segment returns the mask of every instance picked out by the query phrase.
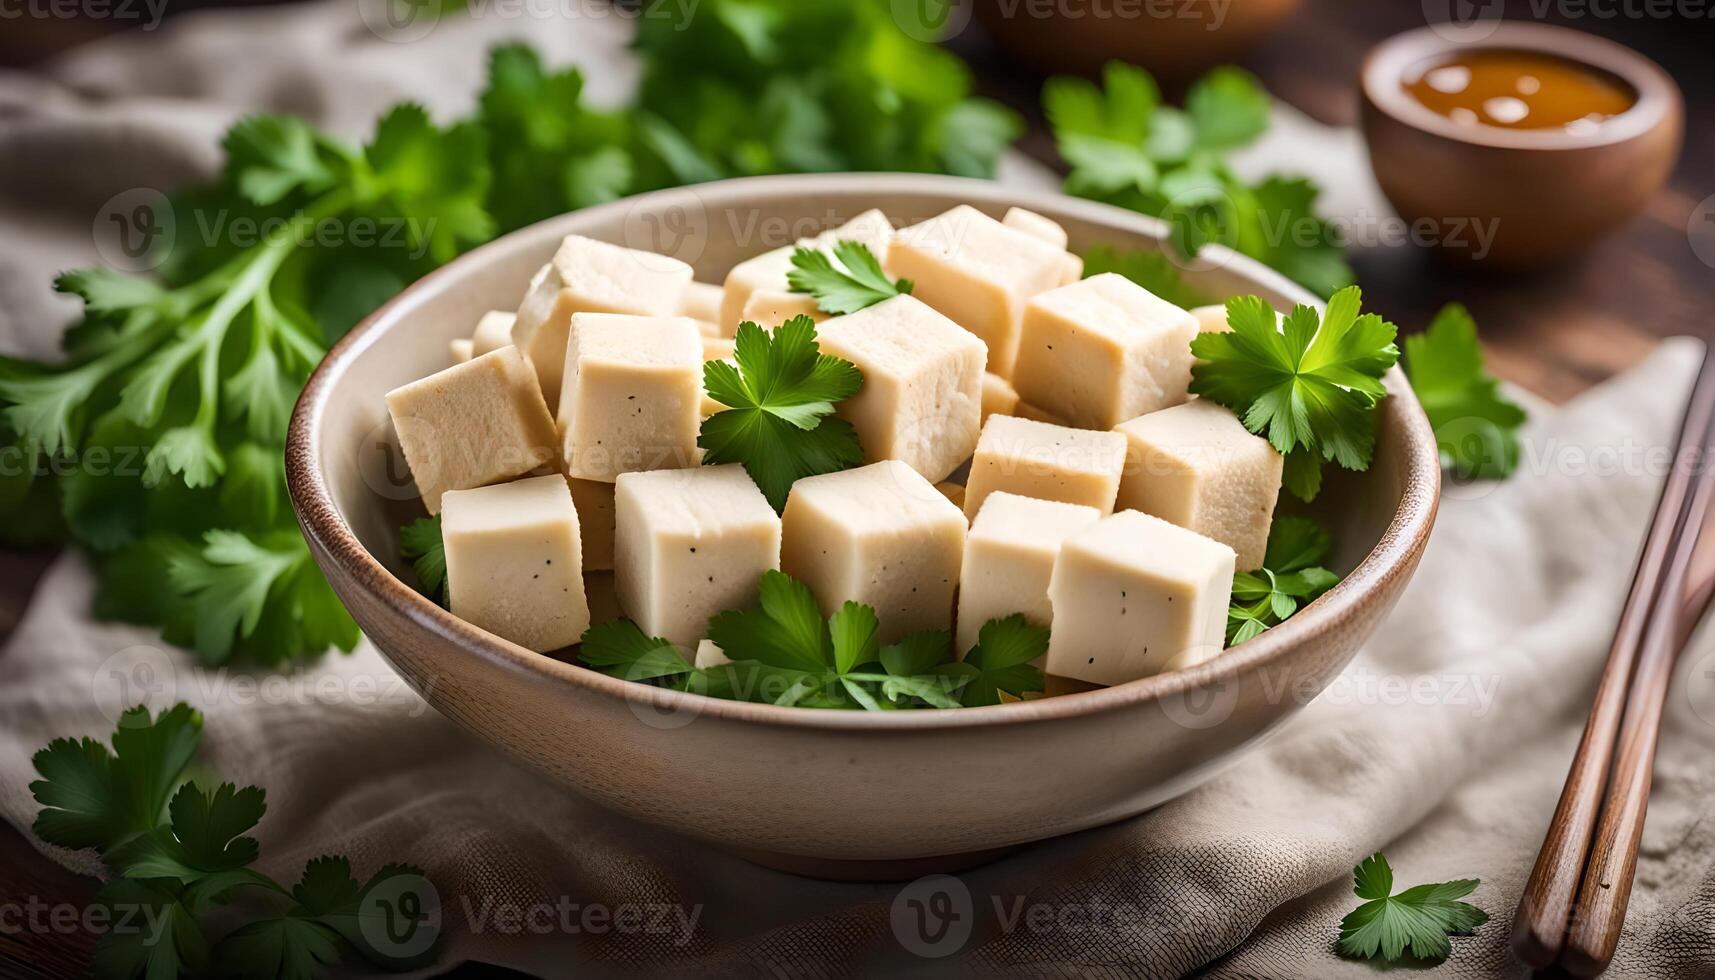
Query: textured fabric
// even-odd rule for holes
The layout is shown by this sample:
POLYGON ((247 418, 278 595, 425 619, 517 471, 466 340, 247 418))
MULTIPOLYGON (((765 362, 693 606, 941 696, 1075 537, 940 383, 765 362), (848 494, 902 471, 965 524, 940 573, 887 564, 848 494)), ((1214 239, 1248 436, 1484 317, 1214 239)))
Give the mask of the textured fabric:
MULTIPOLYGON (((1506 950, 1506 927, 1560 785, 1661 476, 1641 449, 1668 444, 1697 351, 1672 343, 1630 374, 1532 422, 1522 471, 1507 484, 1450 490, 1423 566, 1389 623, 1333 687, 1272 739, 1213 782, 1138 819, 1039 845, 946 882, 849 886, 790 877, 618 817, 552 787, 459 732, 410 694, 368 645, 290 678, 201 670, 145 630, 89 622, 90 575, 72 553, 55 564, 0 660, 0 815, 21 829, 32 821, 30 753, 56 735, 107 735, 118 707, 144 693, 156 707, 183 698, 207 714, 201 770, 267 787, 270 809, 259 830, 265 871, 288 879, 312 856, 344 851, 364 873, 395 859, 424 865, 443 902, 439 967, 473 958, 549 975, 626 973, 817 977, 959 971, 1032 977, 1170 976, 1201 969, 1216 977, 1370 976, 1372 968, 1333 956, 1338 919, 1351 907, 1350 866, 1385 847, 1402 885, 1469 875, 1484 879, 1473 900, 1493 915, 1436 976, 1522 976, 1506 950), (910 927, 913 897, 967 914, 970 932, 926 947, 910 927), (583 916, 591 906, 614 914, 613 924, 583 916)), ((492 16, 445 25, 410 45, 381 42, 343 0, 319 9, 191 15, 156 33, 103 44, 57 66, 47 80, 0 75, 0 349, 47 354, 73 307, 45 287, 55 269, 94 260, 89 219, 110 196, 137 187, 173 188, 218 166, 217 135, 238 111, 284 108, 359 137, 380 107, 409 95, 443 118, 467 110, 490 42, 525 37, 554 60, 583 63, 598 99, 620 99, 634 79, 621 50, 630 26, 613 16, 565 22, 492 16)), ((1715 644, 1697 641, 1673 691, 1632 910, 1616 976, 1715 976, 1715 644)), ((1295 158, 1333 167, 1341 214, 1378 213, 1355 139, 1281 112, 1268 144, 1249 154, 1250 165, 1289 170, 1295 158)), ((1003 179, 1042 183, 1042 173, 1011 159, 1003 179)), ((85 855, 50 853, 78 871, 92 870, 85 855)))

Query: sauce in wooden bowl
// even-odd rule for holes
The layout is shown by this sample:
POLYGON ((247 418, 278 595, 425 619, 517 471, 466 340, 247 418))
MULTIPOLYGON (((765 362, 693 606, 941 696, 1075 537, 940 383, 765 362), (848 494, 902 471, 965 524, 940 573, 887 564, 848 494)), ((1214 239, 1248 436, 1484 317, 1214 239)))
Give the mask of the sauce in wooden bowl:
POLYGON ((1638 94, 1621 79, 1593 66, 1554 54, 1518 50, 1482 49, 1456 52, 1420 64, 1401 76, 1400 85, 1413 99, 1438 114, 1462 125, 1481 125, 1520 130, 1561 130, 1575 134, 1589 133, 1636 104, 1638 94))

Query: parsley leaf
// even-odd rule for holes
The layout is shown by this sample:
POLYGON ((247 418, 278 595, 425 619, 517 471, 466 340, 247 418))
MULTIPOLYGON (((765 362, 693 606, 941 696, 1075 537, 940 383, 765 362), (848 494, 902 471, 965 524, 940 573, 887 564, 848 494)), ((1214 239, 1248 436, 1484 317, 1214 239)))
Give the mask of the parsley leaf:
POLYGON ((440 514, 418 519, 400 529, 399 546, 402 556, 412 560, 422 590, 444 608, 450 608, 450 594, 446 576, 446 562, 440 514))
POLYGON ((1309 519, 1292 516, 1276 517, 1270 531, 1263 567, 1254 572, 1242 572, 1235 575, 1227 626, 1227 646, 1232 646, 1251 638, 1292 616, 1298 609, 1337 584, 1340 577, 1319 564, 1331 550, 1331 539, 1327 531, 1309 519))
POLYGON ((704 419, 698 439, 708 464, 740 462, 777 511, 782 511, 792 484, 799 478, 846 469, 862 464, 863 455, 854 428, 846 421, 830 417, 836 401, 853 396, 863 385, 862 373, 851 362, 819 352, 813 320, 800 315, 770 332, 748 321, 739 325, 734 346, 734 365, 718 359, 704 364, 705 387, 712 398, 729 408, 704 419))
POLYGON ((964 681, 958 697, 963 706, 999 704, 1001 692, 1018 698, 1027 691, 1043 691, 1045 683, 1043 673, 1030 662, 1046 653, 1050 630, 1029 623, 1023 615, 1015 613, 1006 617, 993 619, 984 624, 979 631, 978 642, 961 661, 937 668, 937 673, 964 681))
POLYGON ((1348 287, 1333 295, 1322 318, 1310 306, 1298 305, 1278 328, 1274 311, 1258 296, 1232 298, 1226 304, 1231 332, 1202 333, 1191 341, 1195 357, 1190 390, 1235 411, 1250 431, 1264 436, 1289 460, 1287 487, 1302 499, 1313 499, 1319 486, 1319 465, 1326 460, 1354 470, 1367 470, 1374 450, 1373 412, 1386 390, 1379 378, 1398 358, 1395 327, 1375 314, 1359 314, 1361 295, 1357 287, 1348 287), (1295 465, 1291 460, 1295 451, 1307 454, 1295 465))
POLYGON ((856 241, 842 240, 833 245, 833 257, 818 249, 798 247, 791 257, 793 268, 786 276, 792 291, 813 296, 822 312, 834 315, 853 313, 899 295, 906 295, 912 291, 913 283, 908 279, 889 280, 883 271, 880 262, 866 246, 856 241), (835 258, 843 268, 835 268, 835 258))
POLYGON ((1421 885, 1393 894, 1393 871, 1380 851, 1367 858, 1354 868, 1354 893, 1365 901, 1341 920, 1339 948, 1343 956, 1380 959, 1390 963, 1403 957, 1408 949, 1415 958, 1431 962, 1443 960, 1451 953, 1450 935, 1467 934, 1488 920, 1487 912, 1459 899, 1473 892, 1480 883, 1477 878, 1421 885))
POLYGON ((240 646, 254 659, 267 663, 284 663, 308 650, 321 651, 331 646, 350 651, 360 637, 356 626, 318 572, 300 534, 285 529, 257 539, 235 531, 209 530, 200 550, 173 551, 165 560, 170 581, 194 613, 196 651, 210 664, 225 663, 240 646))
POLYGON ((1164 106, 1153 78, 1141 69, 1113 61, 1104 68, 1102 88, 1080 78, 1056 77, 1043 86, 1043 105, 1060 153, 1071 169, 1064 184, 1067 192, 1138 211, 1168 221, 1174 247, 1192 257, 1207 243, 1218 242, 1270 265, 1324 296, 1353 281, 1332 226, 1313 211, 1318 188, 1304 179, 1273 176, 1253 185, 1238 178, 1222 157, 1254 141, 1267 127, 1270 100, 1253 76, 1234 68, 1217 68, 1189 88, 1184 111, 1164 106))
POLYGON ((1444 467, 1463 479, 1504 479, 1516 469, 1520 451, 1516 430, 1526 421, 1526 411, 1500 394, 1498 379, 1487 373, 1474 319, 1462 305, 1456 303, 1445 306, 1436 316, 1426 332, 1405 338, 1404 370, 1436 433, 1444 467))
POLYGON ((627 680, 648 681, 690 673, 694 668, 677 647, 662 638, 648 636, 631 620, 617 620, 591 626, 580 639, 579 659, 601 673, 627 680))
POLYGON ((425 900, 426 883, 417 869, 389 864, 360 887, 343 857, 322 857, 306 864, 301 881, 291 890, 251 867, 260 855, 257 841, 248 835, 266 811, 262 789, 222 783, 211 793, 183 779, 200 741, 202 716, 181 703, 152 716, 142 705, 124 712, 112 737, 112 750, 92 739, 58 739, 34 756, 40 778, 29 787, 42 807, 33 827, 42 840, 65 847, 96 850, 116 876, 97 894, 96 906, 107 909, 112 926, 95 947, 95 975, 112 978, 204 976, 215 963, 232 976, 312 979, 352 950, 381 968, 397 970, 421 965, 422 955, 408 960, 373 946, 374 927, 363 928, 362 917, 379 913, 363 900, 382 884, 425 900), (291 902, 281 911, 254 919, 211 942, 207 917, 233 902, 240 888, 291 902))

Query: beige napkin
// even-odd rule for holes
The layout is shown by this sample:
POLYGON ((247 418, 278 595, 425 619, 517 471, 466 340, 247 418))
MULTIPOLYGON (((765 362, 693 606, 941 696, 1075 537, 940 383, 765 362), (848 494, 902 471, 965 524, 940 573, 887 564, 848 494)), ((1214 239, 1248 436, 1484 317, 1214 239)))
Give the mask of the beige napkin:
MULTIPOLYGON (((362 874, 392 860, 423 865, 440 898, 444 933, 438 966, 475 959, 548 975, 659 973, 829 977, 904 972, 1082 977, 1170 976, 1201 969, 1217 977, 1369 976, 1372 968, 1333 955, 1338 920, 1351 906, 1349 867, 1385 847, 1402 885, 1469 875, 1484 879, 1473 900, 1494 915, 1435 975, 1470 977, 1523 975, 1506 951, 1506 925, 1560 785, 1661 476, 1658 465, 1691 375, 1696 345, 1672 342, 1631 373, 1531 423, 1522 470, 1506 484, 1450 489, 1424 564, 1388 625, 1335 684, 1273 739, 1213 782, 1141 818, 1040 845, 950 881, 848 886, 789 877, 608 813, 554 788, 463 735, 404 688, 369 645, 294 676, 205 671, 145 630, 89 622, 90 574, 73 553, 56 563, 0 659, 0 815, 22 829, 34 818, 29 754, 56 735, 108 735, 118 707, 142 696, 155 706, 186 699, 207 714, 201 770, 267 787, 270 808, 260 827, 264 870, 286 879, 322 852, 346 852, 362 874), (965 913, 973 928, 929 943, 914 929, 910 899, 965 913)), ((0 75, 0 348, 48 352, 67 310, 43 285, 55 267, 91 260, 89 218, 110 195, 137 185, 170 187, 209 170, 216 133, 241 108, 292 108, 357 136, 379 106, 410 93, 444 115, 464 111, 488 43, 516 35, 588 66, 611 97, 624 91, 624 21, 530 22, 479 17, 406 45, 378 40, 344 1, 317 9, 196 15, 158 33, 92 49, 59 66, 50 82, 0 75)), ((1618 976, 1715 976, 1715 646, 1700 638, 1675 683, 1618 976)), ((1289 115, 1273 147, 1285 159, 1323 135, 1289 115)), ((91 870, 83 855, 50 854, 72 868, 91 870)))

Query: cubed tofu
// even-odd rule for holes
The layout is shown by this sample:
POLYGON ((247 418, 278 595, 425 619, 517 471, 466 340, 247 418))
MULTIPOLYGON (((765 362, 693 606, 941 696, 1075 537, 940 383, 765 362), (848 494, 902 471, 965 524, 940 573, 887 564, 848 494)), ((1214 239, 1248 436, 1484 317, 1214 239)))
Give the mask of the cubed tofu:
POLYGON ((472 348, 473 356, 479 356, 512 344, 512 333, 516 320, 516 314, 511 312, 491 311, 480 317, 472 338, 472 348))
POLYGON ((617 314, 578 313, 573 316, 558 417, 564 435, 563 452, 568 476, 612 483, 620 473, 694 466, 702 396, 702 338, 693 321, 683 317, 646 317, 617 314))
POLYGON ((1229 332, 1231 328, 1228 322, 1225 304, 1216 304, 1192 308, 1190 312, 1197 322, 1199 332, 1229 332))
POLYGON ((1017 404, 1015 410, 1011 414, 1019 418, 1066 427, 1074 427, 1069 421, 1060 416, 1024 401, 1021 399, 1017 404))
POLYGON ((1063 250, 1068 247, 1068 236, 1064 228, 1049 218, 1027 209, 1012 207, 1003 215, 1002 224, 1008 227, 1032 236, 1063 250))
POLYGON ((793 486, 784 513, 782 569, 811 588, 825 614, 833 614, 847 599, 872 606, 880 619, 880 642, 892 642, 914 631, 950 628, 967 524, 961 511, 915 470, 898 460, 887 460, 862 467, 798 480, 793 486))
MULTIPOLYGON (((791 292, 787 277, 792 268, 791 257, 798 247, 827 249, 840 240, 856 241, 864 245, 882 261, 886 261, 892 227, 884 212, 871 208, 838 227, 790 245, 768 251, 738 264, 729 273, 725 281, 718 323, 727 337, 734 334, 753 293, 762 290, 784 293, 791 292)), ((771 322, 764 326, 778 326, 771 322)))
POLYGON ((1008 380, 989 372, 985 372, 982 381, 982 396, 981 421, 985 424, 991 415, 1014 415, 1019 405, 1019 395, 1008 380))
POLYGON ((614 566, 615 514, 614 505, 614 483, 566 477, 579 518, 584 571, 612 570, 614 566))
POLYGON ((1239 571, 1252 571, 1262 566, 1275 505, 1282 485, 1283 457, 1262 437, 1249 432, 1233 411, 1209 401, 1199 399, 1121 423, 1115 430, 1127 441, 1127 460, 1115 506, 1148 513, 1228 545, 1236 552, 1239 571))
POLYGON ((1126 439, 1117 433, 1074 428, 997 414, 983 426, 966 482, 965 514, 976 516, 988 495, 996 491, 1093 507, 1104 515, 1112 512, 1125 462, 1126 439))
POLYGON ((826 321, 818 330, 821 351, 853 362, 863 373, 863 386, 857 394, 836 404, 836 414, 853 424, 868 462, 899 459, 931 481, 943 480, 971 455, 981 423, 983 365, 986 352, 981 340, 912 296, 897 296, 858 312, 826 321))
POLYGON ((615 552, 616 589, 623 609, 647 633, 690 648, 707 634, 709 617, 726 610, 755 606, 762 573, 780 567, 781 520, 740 464, 727 465, 621 474, 615 486, 616 539, 615 552))
POLYGON ((473 342, 467 338, 459 338, 449 342, 449 352, 453 363, 461 363, 471 360, 473 356, 473 342))
POLYGON ((698 643, 693 664, 697 669, 702 670, 728 665, 733 662, 718 645, 711 640, 705 638, 698 643))
POLYGON ((543 653, 576 644, 591 622, 582 573, 578 516, 565 480, 556 474, 474 489, 449 491, 443 496, 442 527, 451 613, 467 622, 531 650, 543 653))
MULTIPOLYGON (((978 642, 980 628, 990 620, 1020 613, 1037 626, 1051 627, 1053 617, 1048 588, 1063 539, 1099 521, 1103 516, 1096 508, 999 492, 989 495, 973 521, 965 543, 958 604, 956 653, 961 657, 978 642)), ((1044 666, 1040 657, 1035 665, 1044 666)))
POLYGON ((544 396, 554 411, 561 390, 571 316, 576 313, 614 313, 664 317, 678 314, 693 273, 690 266, 673 258, 573 235, 565 238, 552 260, 532 279, 513 326, 512 341, 536 369, 544 396))
POLYGON ((404 457, 428 512, 438 513, 443 492, 468 489, 509 480, 558 460, 555 427, 529 365, 513 346, 497 350, 390 391, 385 397, 404 457))
POLYGON ((732 359, 734 355, 735 344, 732 338, 703 336, 702 341, 703 361, 732 359))
POLYGON ((915 284, 913 295, 981 338, 988 345, 988 371, 1011 378, 1019 344, 1019 330, 1025 304, 1032 296, 1059 286, 1065 273, 1064 249, 1005 225, 970 206, 960 205, 926 222, 896 231, 888 252, 888 272, 893 276, 911 279, 915 284))
POLYGON ((1187 399, 1192 361, 1190 342, 1199 330, 1196 318, 1119 274, 1105 273, 1035 296, 1025 309, 1019 368, 1012 381, 1021 398, 1084 428, 1108 429, 1129 418, 1182 403, 1187 399))
POLYGON ((1208 661, 1223 651, 1226 616, 1235 570, 1235 555, 1229 546, 1138 511, 1121 511, 1063 539, 1049 589, 1054 616, 1046 669, 1052 674, 1096 684, 1114 685, 1208 661))
POLYGON ((808 294, 772 289, 760 289, 753 292, 747 301, 740 316, 740 320, 753 322, 766 328, 772 329, 798 316, 808 316, 817 323, 827 320, 829 316, 821 311, 815 299, 808 294))
POLYGON ((692 319, 717 325, 720 317, 720 307, 724 294, 722 285, 691 281, 685 288, 678 313, 692 319))

